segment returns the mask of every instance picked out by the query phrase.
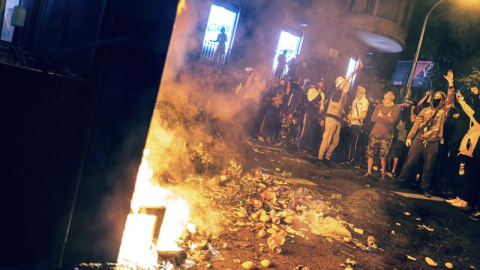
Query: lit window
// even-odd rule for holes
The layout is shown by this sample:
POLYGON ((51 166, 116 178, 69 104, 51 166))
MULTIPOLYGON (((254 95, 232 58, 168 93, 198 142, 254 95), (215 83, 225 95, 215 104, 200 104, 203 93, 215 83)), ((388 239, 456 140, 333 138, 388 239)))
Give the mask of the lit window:
POLYGON ((14 7, 19 5, 19 0, 7 0, 5 5, 5 9, 2 11, 3 17, 3 21, 1 33, 1 40, 11 42, 12 40, 14 30, 14 26, 11 25, 11 23, 14 7))
POLYGON ((228 7, 212 4, 208 20, 204 38, 201 56, 201 60, 208 62, 222 65, 226 63, 229 57, 234 36, 238 13, 238 6, 228 7), (225 31, 222 33, 222 28, 225 31))
MULTIPOLYGON (((359 61, 352 58, 350 58, 349 64, 347 70, 346 76, 347 76, 353 72, 356 69, 359 62, 359 61)), ((356 75, 355 75, 351 78, 350 83, 352 85, 353 85, 356 77, 356 75)))
POLYGON ((282 69, 277 70, 278 64, 278 59, 281 54, 286 50, 286 63, 293 58, 297 57, 300 52, 301 45, 302 39, 302 33, 300 30, 284 28, 285 29, 281 31, 274 59, 273 66, 273 76, 277 78, 281 78, 288 73, 288 64, 282 69))

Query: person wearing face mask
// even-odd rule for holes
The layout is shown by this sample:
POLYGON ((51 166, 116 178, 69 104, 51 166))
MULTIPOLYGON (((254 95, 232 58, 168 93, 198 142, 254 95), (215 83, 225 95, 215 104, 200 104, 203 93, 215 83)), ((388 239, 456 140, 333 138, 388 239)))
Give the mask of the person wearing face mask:
POLYGON ((324 131, 322 141, 320 147, 317 161, 318 163, 323 162, 326 166, 331 166, 330 159, 339 142, 340 131, 341 127, 341 120, 344 116, 345 112, 344 109, 347 98, 347 94, 350 87, 350 80, 357 72, 363 68, 363 63, 359 62, 357 68, 345 78, 342 76, 337 77, 335 84, 335 88, 328 102, 328 106, 326 106, 325 119, 321 121, 321 125, 324 126, 324 131))
POLYGON ((448 83, 448 88, 447 95, 439 91, 434 93, 432 101, 429 107, 423 109, 418 115, 407 137, 406 146, 410 148, 404 165, 398 179, 401 187, 409 187, 410 183, 407 182, 410 172, 422 155, 423 157, 423 170, 421 182, 421 188, 422 192, 425 197, 431 197, 430 186, 432 175, 432 170, 434 166, 440 142, 443 138, 443 127, 453 103, 454 93, 454 85, 453 83, 454 77, 453 73, 450 69, 444 77, 448 83))
POLYGON ((381 179, 384 180, 386 171, 386 159, 388 155, 392 141, 395 124, 400 114, 401 108, 394 104, 395 95, 392 91, 388 91, 384 96, 382 104, 377 105, 372 115, 371 120, 374 124, 374 125, 370 134, 366 153, 367 161, 367 173, 363 176, 366 178, 372 177, 372 169, 375 155, 378 154, 381 162, 381 179))
POLYGON ((320 114, 324 111, 324 105, 325 95, 322 90, 322 88, 316 88, 316 84, 311 84, 306 96, 305 107, 306 107, 303 122, 303 128, 301 133, 300 146, 301 149, 306 150, 310 154, 315 154, 316 149, 313 148, 315 144, 315 140, 314 136, 317 132, 316 131, 320 128, 318 119, 320 114))
POLYGON ((362 152, 358 149, 361 145, 359 144, 360 134, 362 131, 363 122, 367 115, 368 110, 369 106, 369 102, 367 98, 366 99, 367 86, 363 85, 359 85, 357 88, 356 96, 352 103, 350 111, 347 117, 349 125, 348 132, 348 158, 347 163, 353 165, 359 162, 358 158, 358 154, 362 152))

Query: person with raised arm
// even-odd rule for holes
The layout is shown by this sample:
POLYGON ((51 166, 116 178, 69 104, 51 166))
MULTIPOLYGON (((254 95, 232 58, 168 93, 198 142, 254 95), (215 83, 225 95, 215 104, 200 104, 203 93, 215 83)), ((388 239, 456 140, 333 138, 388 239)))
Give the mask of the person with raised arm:
POLYGON ((350 80, 357 72, 363 68, 363 63, 359 62, 357 68, 350 74, 346 78, 340 75, 335 81, 335 88, 329 100, 325 110, 325 119, 321 121, 321 125, 324 126, 324 132, 318 155, 317 163, 321 162, 328 166, 331 166, 330 159, 339 142, 340 136, 341 122, 345 115, 344 107, 347 100, 347 94, 350 88, 350 80))
POLYGON ((423 156, 423 170, 421 182, 421 188, 422 192, 425 197, 431 197, 430 184, 432 176, 432 172, 438 151, 440 142, 443 138, 443 127, 449 112, 453 105, 454 93, 454 75, 452 71, 448 70, 447 75, 444 76, 448 83, 448 89, 447 94, 440 91, 435 92, 430 106, 422 109, 416 118, 414 123, 406 139, 406 146, 410 148, 404 165, 398 179, 401 187, 409 187, 410 183, 407 180, 411 170, 418 161, 421 156, 423 156))

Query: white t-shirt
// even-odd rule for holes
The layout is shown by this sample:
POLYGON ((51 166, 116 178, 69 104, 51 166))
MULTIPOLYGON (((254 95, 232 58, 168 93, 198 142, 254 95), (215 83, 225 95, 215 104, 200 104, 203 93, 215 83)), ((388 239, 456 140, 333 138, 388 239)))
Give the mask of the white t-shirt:
MULTIPOLYGON (((369 103, 368 99, 365 97, 363 97, 359 99, 357 98, 355 98, 352 103, 351 115, 354 117, 358 117, 359 116, 364 112, 368 111, 369 103)), ((353 125, 361 125, 363 124, 363 120, 352 120, 351 123, 353 125)))

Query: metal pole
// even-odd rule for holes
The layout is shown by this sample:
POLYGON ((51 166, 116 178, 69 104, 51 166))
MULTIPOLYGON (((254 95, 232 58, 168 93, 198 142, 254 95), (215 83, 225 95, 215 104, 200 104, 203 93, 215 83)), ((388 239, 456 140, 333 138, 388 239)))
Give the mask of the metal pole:
POLYGON ((404 102, 410 97, 411 93, 411 88, 413 80, 414 74, 417 64, 417 62, 422 44, 425 31, 428 20, 433 10, 445 0, 441 0, 435 4, 429 11, 426 16, 424 20, 422 31, 419 40, 414 59, 408 80, 405 98, 404 102))

